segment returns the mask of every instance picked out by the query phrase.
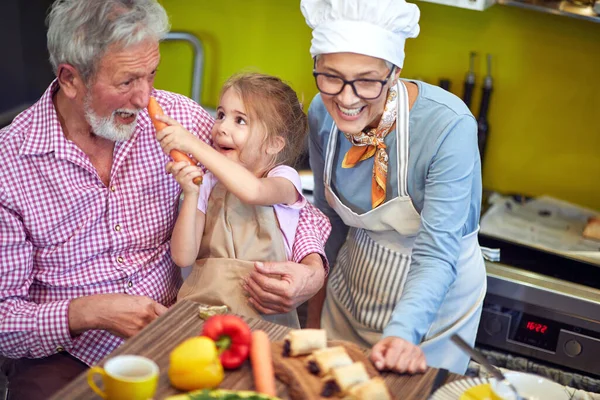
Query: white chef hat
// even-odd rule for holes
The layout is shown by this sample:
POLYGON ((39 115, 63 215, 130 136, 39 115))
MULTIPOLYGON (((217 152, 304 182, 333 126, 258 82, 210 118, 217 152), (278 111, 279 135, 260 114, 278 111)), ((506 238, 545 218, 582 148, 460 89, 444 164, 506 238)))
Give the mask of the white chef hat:
POLYGON ((408 3, 404 0, 301 0, 301 9, 307 23, 313 30, 313 36, 310 51, 313 57, 320 54, 343 52, 351 52, 384 59, 399 67, 403 66, 405 56, 404 47, 406 39, 417 37, 420 29, 418 23, 420 15, 419 8, 414 4, 408 3))

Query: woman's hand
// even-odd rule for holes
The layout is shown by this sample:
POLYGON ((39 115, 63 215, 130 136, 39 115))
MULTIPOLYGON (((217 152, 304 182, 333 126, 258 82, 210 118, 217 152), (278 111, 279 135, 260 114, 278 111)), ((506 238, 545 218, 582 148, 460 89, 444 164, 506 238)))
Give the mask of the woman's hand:
POLYGON ((157 133, 156 137, 160 144, 165 154, 169 154, 172 150, 178 150, 184 153, 188 154, 193 152, 193 148, 203 142, 188 131, 175 120, 169 117, 162 115, 155 118, 169 125, 157 133))
POLYGON ((400 373, 407 373, 412 374, 425 372, 427 367, 425 356, 420 347, 398 337, 390 336, 382 339, 373 346, 370 357, 376 368, 380 370, 389 370, 400 373))
POLYGON ((194 178, 203 176, 203 170, 199 167, 190 165, 186 162, 168 162, 165 169, 174 177, 181 187, 184 195, 197 194, 199 193, 198 185, 193 182, 194 178))

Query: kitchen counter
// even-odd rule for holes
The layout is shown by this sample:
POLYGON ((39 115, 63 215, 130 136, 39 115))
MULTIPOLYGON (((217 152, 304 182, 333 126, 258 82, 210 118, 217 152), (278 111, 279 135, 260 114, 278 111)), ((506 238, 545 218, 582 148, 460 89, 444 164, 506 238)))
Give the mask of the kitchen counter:
MULTIPOLYGON (((203 321, 199 318, 197 308, 199 304, 184 300, 174 306, 166 313, 154 321, 138 334, 105 358, 99 365, 103 365, 106 360, 119 354, 132 354, 141 355, 153 360, 158 364, 160 371, 158 386, 155 399, 161 399, 180 392, 171 386, 167 375, 170 353, 179 343, 188 338, 199 334, 202 329, 203 321)), ((427 399, 438 370, 430 367, 425 373, 412 376, 393 373, 381 373, 394 398, 408 400, 427 399)), ((83 373, 52 398, 57 400, 76 399, 81 400, 99 398, 89 387, 87 383, 87 373, 83 373)), ((233 371, 228 371, 224 380, 219 387, 236 390, 254 390, 254 385, 250 366, 248 360, 240 369, 233 371)), ((252 318, 245 318, 252 330, 261 329, 267 332, 272 341, 280 340, 290 331, 287 327, 252 318)), ((278 396, 285 400, 289 398, 286 387, 282 382, 277 381, 278 396)), ((462 378, 462 376, 450 373, 446 379, 446 383, 462 378)), ((367 349, 363 350, 368 353, 367 349)))

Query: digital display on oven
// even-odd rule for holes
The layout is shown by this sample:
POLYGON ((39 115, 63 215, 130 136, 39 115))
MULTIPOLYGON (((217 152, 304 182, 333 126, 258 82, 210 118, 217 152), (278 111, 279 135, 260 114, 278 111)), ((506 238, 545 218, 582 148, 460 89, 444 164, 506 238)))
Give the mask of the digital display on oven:
POLYGON ((538 322, 531 320, 530 321, 526 321, 526 329, 529 331, 539 333, 542 335, 546 335, 549 333, 548 329, 548 325, 538 322))
POLYGON ((511 321, 511 328, 509 334, 509 339, 525 344, 550 351, 555 352, 561 327, 562 325, 553 321, 523 313, 517 315, 513 315, 511 321))

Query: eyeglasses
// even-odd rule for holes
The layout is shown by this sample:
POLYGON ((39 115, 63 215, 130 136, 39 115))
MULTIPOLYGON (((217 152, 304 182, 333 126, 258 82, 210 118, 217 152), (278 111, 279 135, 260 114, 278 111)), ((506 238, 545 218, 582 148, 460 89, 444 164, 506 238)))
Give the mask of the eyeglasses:
POLYGON ((357 79, 349 81, 342 78, 342 77, 335 75, 313 71, 317 88, 322 93, 328 95, 338 95, 343 91, 346 85, 350 85, 355 95, 360 98, 366 100, 372 100, 377 98, 381 95, 383 88, 388 82, 395 68, 393 66, 384 80, 368 79, 357 79))

